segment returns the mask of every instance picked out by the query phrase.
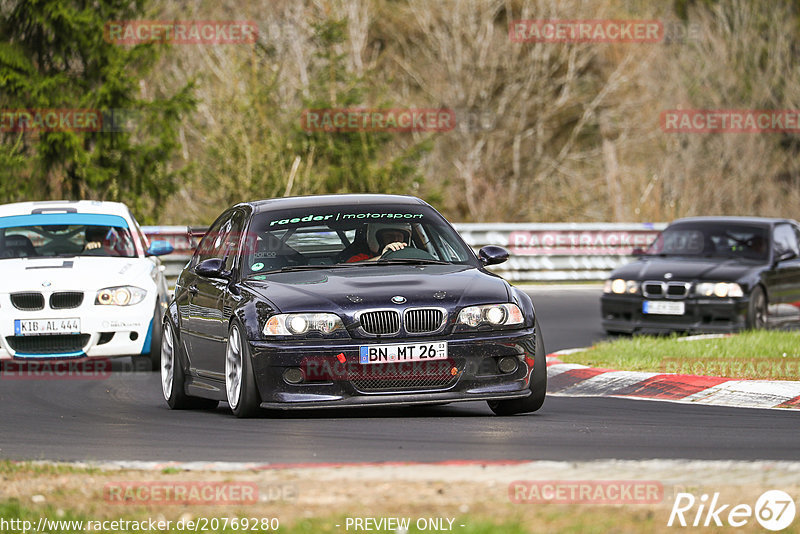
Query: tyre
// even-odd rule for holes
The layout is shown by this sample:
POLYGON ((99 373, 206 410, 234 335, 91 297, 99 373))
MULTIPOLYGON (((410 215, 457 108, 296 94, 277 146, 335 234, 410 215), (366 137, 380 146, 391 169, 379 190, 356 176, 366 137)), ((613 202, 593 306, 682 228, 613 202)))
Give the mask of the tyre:
POLYGON ((171 409, 213 409, 217 407, 219 401, 188 396, 185 392, 185 376, 178 352, 178 345, 174 329, 168 319, 163 326, 159 365, 160 369, 162 389, 163 396, 171 409))
POLYGON ((490 408, 496 415, 503 416, 534 412, 541 408, 546 397, 547 377, 546 357, 540 329, 537 324, 536 330, 537 336, 535 348, 534 363, 534 369, 531 378, 529 387, 531 391, 531 395, 525 398, 517 399, 494 401, 487 401, 490 408))
POLYGON ((605 332, 607 336, 621 337, 631 337, 632 333, 620 331, 612 330, 605 330, 605 332))
POLYGON ((260 412, 260 405, 261 401, 256 387, 248 343, 243 339, 242 329, 235 321, 230 327, 226 349, 225 372, 225 383, 228 402, 233 413, 237 418, 245 418, 252 417, 260 412))
POLYGON ((158 371, 161 367, 161 354, 160 350, 162 342, 162 323, 163 317, 159 300, 157 300, 155 309, 153 314, 151 335, 150 350, 149 354, 144 354, 132 357, 135 369, 142 370, 158 371))
POLYGON ((767 325, 767 299, 762 286, 756 286, 751 293, 747 312, 746 323, 747 329, 764 329, 767 325))

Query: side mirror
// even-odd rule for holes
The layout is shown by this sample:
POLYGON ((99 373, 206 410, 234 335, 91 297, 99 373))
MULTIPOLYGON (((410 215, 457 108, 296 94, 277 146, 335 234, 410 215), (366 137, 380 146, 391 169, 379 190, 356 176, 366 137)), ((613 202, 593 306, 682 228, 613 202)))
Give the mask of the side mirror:
POLYGON ((785 251, 781 253, 775 258, 775 262, 776 264, 780 262, 785 261, 796 258, 798 257, 797 253, 793 251, 789 250, 790 251, 785 251))
POLYGON ((167 241, 161 240, 151 242, 151 243, 146 252, 146 256, 159 256, 169 254, 174 251, 174 247, 167 241))
POLYGON ((504 248, 492 245, 488 245, 481 248, 478 255, 481 262, 484 266, 500 264, 508 260, 509 256, 509 252, 504 248))
POLYGON ((206 278, 219 278, 229 280, 231 276, 231 272, 224 269, 224 260, 217 258, 210 258, 199 263, 195 268, 195 273, 206 278))
POLYGON ((634 256, 641 256, 645 254, 645 250, 642 248, 636 247, 638 248, 634 248, 631 253, 634 256))

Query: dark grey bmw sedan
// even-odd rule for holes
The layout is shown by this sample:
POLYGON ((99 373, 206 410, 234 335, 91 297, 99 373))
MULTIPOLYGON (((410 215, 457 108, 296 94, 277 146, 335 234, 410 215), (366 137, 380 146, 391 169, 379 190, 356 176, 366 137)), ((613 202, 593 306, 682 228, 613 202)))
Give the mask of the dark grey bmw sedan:
POLYGON ((749 217, 696 217, 677 220, 669 225, 646 251, 640 251, 638 260, 616 269, 606 281, 601 302, 603 327, 610 333, 631 333, 637 331, 725 332, 800 323, 800 226, 793 220, 749 217))
POLYGON ((500 247, 486 246, 476 255, 435 208, 415 197, 380 195, 333 195, 274 199, 238 204, 223 212, 211 226, 180 275, 164 323, 161 362, 162 387, 165 400, 171 408, 210 407, 226 400, 237 417, 252 416, 261 408, 316 408, 391 405, 440 404, 484 399, 495 413, 503 415, 537 411, 544 403, 547 377, 544 346, 532 301, 527 295, 484 267, 505 261, 509 253, 500 247))

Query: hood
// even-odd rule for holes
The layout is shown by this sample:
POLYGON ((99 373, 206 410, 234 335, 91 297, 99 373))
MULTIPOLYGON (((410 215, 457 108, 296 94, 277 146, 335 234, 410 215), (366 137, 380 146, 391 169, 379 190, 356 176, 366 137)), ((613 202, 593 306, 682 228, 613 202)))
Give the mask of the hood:
POLYGON ((117 285, 138 285, 147 290, 146 283, 153 283, 150 274, 155 265, 152 261, 140 258, 98 257, 67 257, 63 258, 25 258, 0 260, 0 271, 3 275, 0 281, 0 293, 8 293, 18 291, 43 291, 76 290, 89 291, 117 285))
POLYGON ((280 273, 264 275, 264 280, 249 280, 243 285, 272 302, 281 312, 312 311, 328 311, 348 314, 364 308, 403 308, 419 306, 437 306, 449 309, 479 303, 508 302, 510 297, 507 283, 503 279, 483 272, 473 266, 455 265, 427 265, 423 266, 365 266, 280 273), (404 304, 394 304, 391 299, 395 296, 402 296, 407 300, 404 304))
POLYGON ((760 263, 754 262, 744 262, 740 260, 712 258, 655 258, 640 259, 614 270, 611 277, 643 281, 648 280, 664 280, 665 273, 672 273, 671 280, 680 281, 727 281, 734 282, 744 277, 751 272, 762 267, 760 263))

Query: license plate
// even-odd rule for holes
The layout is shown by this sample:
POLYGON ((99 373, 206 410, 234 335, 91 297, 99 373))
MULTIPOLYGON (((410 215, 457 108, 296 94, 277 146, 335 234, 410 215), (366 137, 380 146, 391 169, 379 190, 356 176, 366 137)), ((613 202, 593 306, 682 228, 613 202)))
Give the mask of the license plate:
POLYGON ((18 319, 14 321, 14 330, 16 336, 22 336, 60 334, 75 334, 80 333, 80 318, 65 318, 63 319, 42 319, 20 320, 18 319))
POLYGON ((666 301, 643 301, 643 313, 646 314, 669 315, 683 315, 685 312, 685 303, 681 301, 674 302, 666 301))
POLYGON ((364 364, 374 364, 392 362, 404 362, 419 361, 440 360, 448 358, 448 347, 447 342, 435 342, 433 343, 405 344, 380 344, 360 346, 360 352, 359 363, 364 364))

